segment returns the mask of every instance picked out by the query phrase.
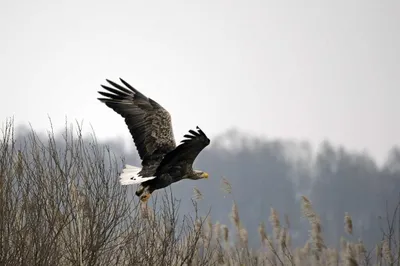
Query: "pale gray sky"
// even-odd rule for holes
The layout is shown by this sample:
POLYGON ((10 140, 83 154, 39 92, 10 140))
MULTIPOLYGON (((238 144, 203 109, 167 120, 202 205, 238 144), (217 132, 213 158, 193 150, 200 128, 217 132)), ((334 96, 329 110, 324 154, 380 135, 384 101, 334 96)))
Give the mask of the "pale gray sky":
POLYGON ((175 135, 178 141, 187 130, 198 125, 211 137, 233 126, 252 134, 276 137, 303 139, 318 143, 325 138, 353 149, 366 149, 380 159, 394 143, 400 144, 399 102, 400 98, 400 1, 235 1, 70 1, 14 1, 2 0, 0 6, 0 54, 1 92, 0 105, 1 121, 13 115, 18 123, 31 123, 37 130, 49 128, 48 114, 57 128, 61 128, 66 120, 83 119, 87 129, 92 124, 100 138, 121 136, 130 142, 130 135, 121 117, 99 102, 97 92, 106 78, 117 81, 121 77, 168 109, 173 117, 175 135))

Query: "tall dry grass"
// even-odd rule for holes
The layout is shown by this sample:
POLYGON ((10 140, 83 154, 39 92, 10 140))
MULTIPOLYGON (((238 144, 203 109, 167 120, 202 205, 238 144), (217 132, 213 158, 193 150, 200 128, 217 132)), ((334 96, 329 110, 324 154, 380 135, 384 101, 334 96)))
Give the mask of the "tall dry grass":
MULTIPOLYGON (((261 222, 258 229, 260 240, 259 249, 249 248, 248 232, 241 222, 240 213, 234 199, 232 187, 227 179, 222 179, 222 188, 232 199, 231 217, 233 232, 227 225, 211 220, 210 216, 200 217, 197 208, 197 201, 202 199, 201 191, 195 188, 193 201, 194 215, 181 215, 178 202, 174 199, 171 190, 165 190, 161 197, 153 196, 149 205, 141 204, 134 195, 132 188, 119 186, 118 175, 122 161, 114 156, 109 149, 98 144, 95 137, 84 139, 79 128, 75 132, 68 126, 63 134, 62 146, 51 130, 46 137, 41 138, 32 130, 28 138, 16 139, 13 121, 8 121, 2 131, 0 143, 0 265, 400 265, 400 232, 396 223, 400 222, 400 216, 396 209, 392 216, 387 215, 385 225, 382 229, 382 241, 369 251, 361 241, 354 243, 342 238, 340 250, 325 246, 322 225, 308 198, 302 197, 302 214, 309 223, 309 240, 301 247, 292 247, 290 223, 287 217, 282 221, 278 210, 271 208, 268 220, 273 229, 271 235, 267 232, 265 223, 261 222)), ((352 235, 353 231, 352 218, 347 212, 344 216, 344 233, 352 235)))

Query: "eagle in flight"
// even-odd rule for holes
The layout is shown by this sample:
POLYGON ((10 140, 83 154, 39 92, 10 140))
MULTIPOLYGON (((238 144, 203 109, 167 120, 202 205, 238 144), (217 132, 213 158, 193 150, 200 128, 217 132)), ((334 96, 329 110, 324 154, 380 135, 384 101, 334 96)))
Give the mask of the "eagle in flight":
POLYGON ((207 172, 192 169, 193 162, 201 151, 210 144, 210 140, 200 128, 196 126, 196 131, 191 129, 178 146, 176 145, 173 132, 170 113, 152 99, 147 97, 122 79, 119 79, 125 87, 107 79, 106 80, 112 87, 102 85, 100 86, 109 92, 98 91, 104 98, 97 98, 107 106, 123 117, 128 128, 131 134, 141 160, 142 167, 138 167, 127 164, 123 167, 122 172, 119 177, 121 185, 125 185, 140 184, 135 194, 139 197, 142 202, 146 202, 154 191, 168 186, 183 179, 197 180, 209 177, 207 172))

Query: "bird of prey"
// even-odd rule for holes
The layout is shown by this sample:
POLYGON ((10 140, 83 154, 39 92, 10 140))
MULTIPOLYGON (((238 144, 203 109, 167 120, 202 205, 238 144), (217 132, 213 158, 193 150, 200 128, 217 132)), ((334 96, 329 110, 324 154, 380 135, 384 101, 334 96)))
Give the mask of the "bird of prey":
POLYGON ((142 202, 146 202, 155 190, 161 189, 181 180, 186 179, 196 180, 208 178, 208 173, 198 170, 194 170, 192 166, 194 161, 198 155, 204 148, 210 144, 210 140, 201 129, 197 125, 196 130, 190 129, 178 146, 176 145, 172 128, 171 117, 168 111, 155 101, 149 98, 120 78, 120 80, 125 87, 107 79, 106 80, 112 87, 102 85, 100 86, 109 92, 98 91, 104 98, 97 98, 107 106, 123 117, 132 137, 141 160, 141 167, 134 166, 127 164, 123 167, 122 172, 119 176, 121 185, 126 185, 139 184, 135 194, 139 197, 142 202))

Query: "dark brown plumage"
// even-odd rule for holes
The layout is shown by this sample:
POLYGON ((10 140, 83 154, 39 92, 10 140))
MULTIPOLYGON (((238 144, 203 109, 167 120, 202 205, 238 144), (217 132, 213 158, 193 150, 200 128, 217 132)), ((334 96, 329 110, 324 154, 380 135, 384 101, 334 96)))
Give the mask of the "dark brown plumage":
POLYGON ((120 181, 122 185, 141 184, 136 193, 143 201, 147 200, 153 191, 167 186, 182 179, 192 179, 194 180, 208 177, 207 173, 192 169, 192 165, 197 156, 204 148, 210 144, 210 140, 198 126, 197 131, 189 130, 189 134, 184 135, 185 139, 177 147, 175 142, 170 115, 168 111, 155 101, 145 96, 122 79, 120 79, 126 88, 107 79, 107 81, 112 87, 101 85, 107 92, 98 91, 101 95, 107 97, 98 99, 123 117, 128 128, 131 134, 139 155, 142 161, 142 168, 129 165, 125 166, 120 176, 120 181))

